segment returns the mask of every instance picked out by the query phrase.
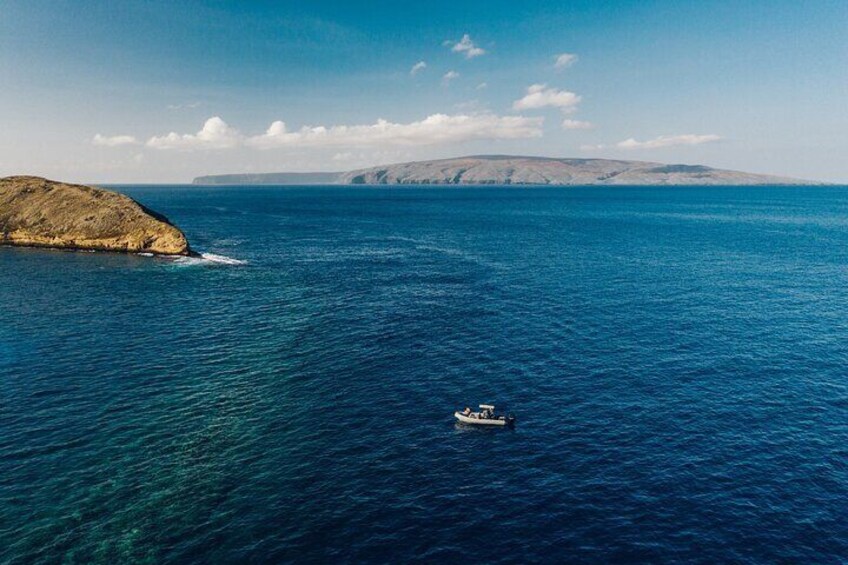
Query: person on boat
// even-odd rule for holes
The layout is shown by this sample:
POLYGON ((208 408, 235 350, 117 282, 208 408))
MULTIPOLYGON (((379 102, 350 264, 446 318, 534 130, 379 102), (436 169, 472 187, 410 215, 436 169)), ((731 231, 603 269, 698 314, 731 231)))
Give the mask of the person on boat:
POLYGON ((463 415, 468 416, 471 414, 471 410, 470 407, 466 407, 463 412, 463 415))

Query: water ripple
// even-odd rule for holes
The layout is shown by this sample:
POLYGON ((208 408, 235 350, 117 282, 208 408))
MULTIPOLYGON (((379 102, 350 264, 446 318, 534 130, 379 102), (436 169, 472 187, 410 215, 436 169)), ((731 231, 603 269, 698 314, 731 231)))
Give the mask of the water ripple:
POLYGON ((0 248, 0 562, 450 562, 477 558, 492 562, 841 562, 848 553, 845 501, 848 496, 848 389, 843 374, 848 355, 848 231, 848 200, 840 188, 688 189, 626 188, 423 190, 296 188, 137 187, 131 194, 178 221, 207 256, 189 267, 154 258, 0 248), (491 400, 519 413, 516 430, 483 430, 457 425, 450 416, 454 408, 491 400))

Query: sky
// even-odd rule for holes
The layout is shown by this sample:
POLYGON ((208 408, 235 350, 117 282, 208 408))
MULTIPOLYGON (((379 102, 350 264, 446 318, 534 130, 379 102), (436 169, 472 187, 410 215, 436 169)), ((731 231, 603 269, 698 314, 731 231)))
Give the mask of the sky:
POLYGON ((205 174, 346 170, 403 161, 481 154, 504 154, 623 159, 694 164, 848 184, 848 0, 678 1, 387 1, 205 2, 0 0, 0 175, 31 174, 67 181, 110 183, 180 183, 205 174))

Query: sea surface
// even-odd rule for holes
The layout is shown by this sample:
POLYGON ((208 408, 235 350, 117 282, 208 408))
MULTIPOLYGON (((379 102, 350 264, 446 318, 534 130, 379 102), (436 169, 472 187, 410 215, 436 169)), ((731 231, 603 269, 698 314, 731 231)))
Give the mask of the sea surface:
POLYGON ((128 255, 0 248, 0 563, 174 563, 178 562, 481 563, 844 563, 848 558, 848 187, 664 188, 416 188, 117 186, 178 224, 205 258, 175 260, 128 255), (454 423, 453 410, 490 402, 518 416, 515 430, 468 429, 454 423))

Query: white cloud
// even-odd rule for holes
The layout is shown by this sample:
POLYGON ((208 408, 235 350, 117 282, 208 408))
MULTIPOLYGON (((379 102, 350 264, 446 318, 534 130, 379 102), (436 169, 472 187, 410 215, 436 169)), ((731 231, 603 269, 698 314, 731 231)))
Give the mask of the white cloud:
POLYGON ((567 53, 563 53, 555 56, 555 60, 554 67, 557 69, 563 69, 569 67, 579 60, 576 54, 567 53))
POLYGON ((422 60, 413 65, 410 70, 410 74, 411 76, 415 76, 418 72, 426 68, 427 66, 426 62, 422 60))
POLYGON ((480 82, 476 87, 477 90, 487 89, 488 85, 486 82, 480 82))
POLYGON ((620 142, 616 144, 616 148, 627 149, 655 149, 673 146, 688 145, 697 145, 721 140, 720 136, 712 134, 705 135, 687 134, 682 135, 668 136, 660 136, 651 140, 641 141, 631 138, 620 142))
POLYGON ((461 142, 476 139, 516 139, 542 137, 542 119, 517 116, 499 116, 492 114, 460 115, 433 114, 422 120, 408 123, 395 123, 382 119, 371 125, 303 127, 295 131, 289 131, 283 121, 275 121, 263 135, 247 138, 246 145, 259 148, 292 147, 324 147, 380 145, 418 146, 461 142))
POLYGON ((92 140, 92 144, 99 146, 115 147, 125 145, 133 145, 139 143, 135 137, 129 135, 105 136, 97 133, 92 140))
POLYGON ((641 141, 631 138, 612 145, 601 144, 595 145, 581 145, 580 150, 589 151, 608 149, 623 149, 627 150, 650 149, 656 149, 674 146, 697 145, 722 140, 720 136, 712 134, 701 135, 693 134, 685 134, 673 136, 660 136, 651 140, 641 141))
POLYGON ((537 109, 547 107, 554 107, 559 108, 564 112, 569 112, 574 111, 581 100, 581 97, 573 92, 551 88, 547 88, 546 84, 535 84, 528 87, 526 95, 513 103, 513 109, 518 110, 537 109))
POLYGON ((595 126, 591 122, 585 121, 568 119, 564 119, 562 123, 562 128, 567 130, 584 129, 591 129, 595 126))
POLYGON ((449 84, 450 81, 459 77, 460 75, 461 74, 457 72, 452 70, 444 74, 442 78, 442 83, 445 85, 449 84))
POLYGON ((454 104, 453 109, 461 113, 480 114, 491 113, 488 106, 485 102, 481 102, 478 98, 454 104))
POLYGON ((421 120, 407 123, 395 123, 381 118, 372 124, 358 125, 306 126, 291 131, 283 121, 274 121, 262 135, 244 136, 216 116, 207 120, 201 130, 195 134, 179 134, 172 132, 166 135, 152 137, 147 142, 148 147, 165 150, 225 149, 239 147, 248 147, 260 149, 283 148, 303 148, 381 146, 422 146, 455 143, 478 139, 519 139, 542 137, 543 118, 516 116, 500 116, 487 112, 470 114, 433 114, 421 120))
POLYGON ((183 150, 206 149, 222 149, 234 147, 240 144, 243 138, 236 130, 232 128, 217 115, 206 120, 201 130, 195 134, 185 134, 181 135, 173 132, 163 136, 153 136, 145 143, 149 147, 159 149, 178 149, 183 150))
POLYGON ((451 50, 454 52, 463 54, 466 59, 470 59, 483 55, 487 52, 481 48, 476 46, 468 34, 464 34, 462 38, 459 42, 454 43, 450 41, 444 43, 451 46, 451 50))
POLYGON ((184 104, 172 104, 167 106, 167 109, 172 110, 189 109, 196 108, 202 104, 198 101, 184 104))

